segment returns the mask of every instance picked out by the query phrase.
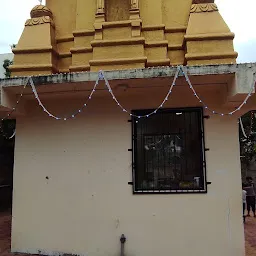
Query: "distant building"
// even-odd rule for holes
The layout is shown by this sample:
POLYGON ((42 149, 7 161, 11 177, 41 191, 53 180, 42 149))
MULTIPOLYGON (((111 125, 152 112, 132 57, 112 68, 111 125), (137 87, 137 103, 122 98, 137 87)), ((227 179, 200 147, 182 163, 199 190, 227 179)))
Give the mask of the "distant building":
POLYGON ((13 53, 3 53, 5 54, 0 54, 0 78, 4 78, 5 76, 5 69, 3 67, 3 63, 5 59, 7 59, 12 60, 13 58, 13 53))

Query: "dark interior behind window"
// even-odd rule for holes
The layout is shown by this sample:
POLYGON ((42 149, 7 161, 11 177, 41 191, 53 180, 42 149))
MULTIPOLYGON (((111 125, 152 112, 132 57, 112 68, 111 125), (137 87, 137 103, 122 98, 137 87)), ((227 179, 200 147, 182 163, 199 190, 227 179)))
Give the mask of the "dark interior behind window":
MULTIPOLYGON (((205 171, 204 149, 203 116, 201 108, 187 108, 185 109, 164 109, 159 111, 155 114, 147 118, 133 118, 133 157, 134 165, 133 176, 134 192, 143 193, 195 193, 206 192, 205 171)), ((152 110, 140 110, 132 112, 138 116, 147 115, 152 110)))

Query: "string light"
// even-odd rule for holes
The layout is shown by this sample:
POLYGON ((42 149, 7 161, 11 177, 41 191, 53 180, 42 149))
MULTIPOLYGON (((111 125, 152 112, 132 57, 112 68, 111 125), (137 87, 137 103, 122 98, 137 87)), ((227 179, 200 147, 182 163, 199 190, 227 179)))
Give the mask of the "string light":
POLYGON ((212 114, 217 115, 224 116, 228 116, 232 115, 237 112, 246 104, 248 100, 251 96, 254 90, 255 86, 255 82, 253 82, 252 86, 248 94, 243 102, 234 110, 230 112, 226 113, 221 113, 214 110, 208 107, 203 100, 199 97, 192 84, 186 71, 185 70, 184 66, 181 66, 181 70, 183 74, 184 75, 187 82, 194 95, 199 101, 203 106, 205 109, 209 110, 212 114))
POLYGON ((92 97, 95 92, 99 82, 100 77, 99 75, 92 90, 88 98, 81 108, 76 111, 69 116, 63 117, 61 117, 54 115, 49 111, 48 110, 41 101, 38 94, 32 78, 30 78, 30 82, 34 95, 37 100, 39 105, 43 110, 44 112, 48 114, 48 116, 55 119, 56 120, 63 120, 65 121, 69 119, 73 119, 85 109, 85 107, 87 107, 88 102, 92 97))
POLYGON ((11 116, 16 110, 17 109, 20 102, 23 96, 24 92, 24 91, 26 88, 30 79, 30 78, 31 77, 27 78, 25 83, 22 89, 22 91, 17 100, 14 107, 12 109, 6 116, 1 119, 0 127, 0 131, 5 139, 11 139, 15 136, 16 132, 16 130, 15 128, 11 136, 9 136, 4 132, 3 125, 3 121, 4 121, 10 118, 11 116))
POLYGON ((164 98, 164 99, 158 107, 153 111, 152 112, 145 115, 136 115, 130 112, 125 108, 120 103, 115 96, 107 79, 103 72, 101 71, 106 86, 113 99, 122 110, 123 112, 127 112, 130 116, 138 118, 138 119, 143 118, 147 118, 157 113, 158 110, 162 108, 168 99, 170 95, 172 92, 174 86, 175 86, 177 78, 178 78, 181 68, 182 67, 178 66, 172 83, 167 94, 164 98))
POLYGON ((242 120, 243 119, 239 118, 239 122, 243 136, 247 139, 248 137, 245 132, 244 127, 242 121, 242 120))
MULTIPOLYGON (((194 88, 184 67, 182 66, 178 66, 172 83, 167 94, 164 98, 160 105, 153 111, 145 115, 136 115, 130 112, 125 108, 122 105, 118 100, 114 94, 112 89, 103 71, 98 72, 98 77, 92 90, 88 98, 82 107, 69 116, 61 117, 54 115, 50 112, 47 109, 41 101, 38 94, 32 78, 30 77, 26 80, 25 84, 21 93, 15 105, 5 118, 2 118, 2 121, 8 119, 17 108, 23 96, 23 92, 29 83, 31 87, 36 100, 37 100, 39 105, 48 116, 57 120, 62 120, 66 121, 70 119, 74 119, 78 114, 82 113, 87 106, 89 100, 91 100, 93 95, 96 91, 97 85, 98 87, 99 80, 104 80, 106 86, 108 91, 117 105, 121 108, 123 112, 127 113, 131 116, 139 119, 144 118, 148 118, 153 115, 157 113, 159 109, 163 108, 166 102, 169 98, 175 85, 180 72, 181 71, 194 95, 203 106, 203 107, 209 111, 213 114, 223 116, 232 115, 241 109, 245 105, 252 94, 254 89, 254 82, 251 89, 244 101, 234 110, 228 113, 221 113, 214 110, 208 107, 205 102, 201 99, 194 88)), ((1 124, 0 129, 4 135, 3 129, 1 124)), ((13 134, 10 138, 14 138, 16 130, 13 134)))

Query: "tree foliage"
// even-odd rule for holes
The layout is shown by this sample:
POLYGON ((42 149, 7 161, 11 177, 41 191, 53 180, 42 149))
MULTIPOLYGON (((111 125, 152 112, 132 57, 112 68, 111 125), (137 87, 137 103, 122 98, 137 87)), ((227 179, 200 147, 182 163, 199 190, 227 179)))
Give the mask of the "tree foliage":
POLYGON ((13 64, 13 61, 9 60, 10 59, 5 59, 3 63, 3 67, 5 70, 5 76, 6 78, 10 78, 11 76, 11 72, 9 68, 9 66, 13 64))
POLYGON ((240 150, 242 169, 242 173, 246 173, 246 169, 247 171, 252 163, 256 161, 256 120, 255 116, 256 112, 255 111, 251 111, 242 116, 241 119, 242 125, 240 125, 239 134, 240 146, 240 150), (244 129, 244 133, 243 131, 242 129, 244 129))

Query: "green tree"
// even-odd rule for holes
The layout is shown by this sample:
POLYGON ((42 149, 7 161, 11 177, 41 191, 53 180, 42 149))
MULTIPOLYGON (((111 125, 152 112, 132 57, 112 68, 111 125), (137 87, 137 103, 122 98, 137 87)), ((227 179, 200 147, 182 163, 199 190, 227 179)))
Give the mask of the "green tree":
POLYGON ((9 60, 10 59, 5 59, 3 63, 3 67, 5 70, 5 76, 6 78, 10 78, 11 76, 11 72, 9 68, 9 66, 13 64, 13 61, 9 60))
POLYGON ((246 175, 247 171, 249 168, 251 163, 255 161, 256 159, 256 125, 255 112, 251 111, 242 116, 241 119, 240 127, 239 131, 240 149, 241 161, 242 173, 243 179, 246 175))

